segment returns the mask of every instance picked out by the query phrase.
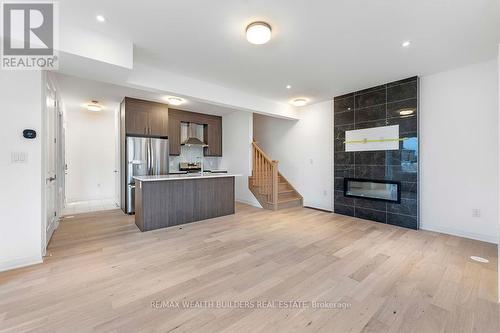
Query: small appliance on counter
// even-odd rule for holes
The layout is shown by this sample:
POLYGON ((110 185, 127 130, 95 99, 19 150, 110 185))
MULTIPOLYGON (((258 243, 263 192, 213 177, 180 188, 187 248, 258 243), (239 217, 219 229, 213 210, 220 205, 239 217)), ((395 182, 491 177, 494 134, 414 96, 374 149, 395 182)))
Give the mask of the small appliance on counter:
MULTIPOLYGON (((201 167, 201 162, 192 163, 186 162, 180 162, 179 165, 179 172, 171 172, 171 174, 180 173, 178 174, 187 173, 201 173, 202 168, 201 167)), ((204 173, 227 173, 227 170, 211 170, 203 169, 204 173)))
POLYGON ((180 162, 179 165, 179 171, 182 171, 190 173, 196 173, 201 172, 201 162, 192 163, 186 162, 180 162))

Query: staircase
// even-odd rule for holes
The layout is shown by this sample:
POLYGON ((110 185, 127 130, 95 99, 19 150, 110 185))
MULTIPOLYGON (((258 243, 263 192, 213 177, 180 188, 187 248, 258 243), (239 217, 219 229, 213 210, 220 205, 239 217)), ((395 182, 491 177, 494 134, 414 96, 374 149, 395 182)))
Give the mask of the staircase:
POLYGON ((295 207, 303 207, 303 198, 278 170, 278 161, 271 160, 254 141, 252 144, 253 162, 252 174, 249 178, 249 188, 263 208, 273 210, 295 207))

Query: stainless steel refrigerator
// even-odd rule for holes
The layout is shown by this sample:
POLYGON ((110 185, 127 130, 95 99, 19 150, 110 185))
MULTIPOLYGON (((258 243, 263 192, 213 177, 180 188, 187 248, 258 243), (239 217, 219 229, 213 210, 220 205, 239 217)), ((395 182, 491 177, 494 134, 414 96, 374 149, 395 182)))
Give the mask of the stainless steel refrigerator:
POLYGON ((135 213, 135 185, 134 176, 159 175, 168 175, 169 171, 169 146, 168 139, 164 138, 136 137, 127 137, 127 196, 126 211, 129 215, 135 213))

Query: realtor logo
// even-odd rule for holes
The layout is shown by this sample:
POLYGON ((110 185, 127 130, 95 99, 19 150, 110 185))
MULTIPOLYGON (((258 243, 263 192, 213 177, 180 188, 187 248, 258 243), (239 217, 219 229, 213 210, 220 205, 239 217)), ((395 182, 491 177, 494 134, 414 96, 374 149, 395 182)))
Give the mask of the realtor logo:
POLYGON ((56 69, 58 65, 56 51, 57 33, 56 17, 57 11, 57 3, 51 2, 37 2, 33 3, 23 2, 18 2, 14 3, 4 2, 2 5, 2 50, 1 69, 18 69, 22 70, 33 69, 37 70, 42 69, 56 69))

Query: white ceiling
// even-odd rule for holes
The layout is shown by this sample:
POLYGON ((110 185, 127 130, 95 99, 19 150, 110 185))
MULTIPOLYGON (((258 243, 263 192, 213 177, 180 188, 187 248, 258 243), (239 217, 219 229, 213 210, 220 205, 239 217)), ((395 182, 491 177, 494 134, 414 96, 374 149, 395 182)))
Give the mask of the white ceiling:
POLYGON ((306 96, 317 102, 340 94, 382 83, 415 75, 424 75, 494 58, 500 41, 500 0, 288 0, 193 0, 173 1, 93 0, 62 0, 60 4, 61 30, 67 25, 77 25, 134 41, 136 61, 159 67, 166 70, 279 101, 287 101, 293 97, 306 96), (256 20, 265 20, 273 26, 273 37, 270 43, 262 46, 251 45, 245 39, 244 31, 246 24, 256 20), (96 23, 95 14, 103 14, 107 19, 107 24, 96 23), (407 49, 400 47, 403 40, 412 40, 412 45, 407 49), (290 90, 284 89, 287 84, 294 86, 290 90))
MULTIPOLYGON (((55 78, 60 91, 62 100, 67 111, 74 112, 80 110, 87 113, 85 106, 93 100, 97 101, 104 107, 103 112, 114 112, 119 109, 120 103, 125 96, 163 103, 168 103, 162 98, 166 97, 162 92, 147 91, 121 86, 95 81, 75 77, 61 74, 55 74, 55 78)), ((172 106, 172 108, 209 114, 222 116, 236 111, 236 110, 191 99, 181 106, 172 106)))

